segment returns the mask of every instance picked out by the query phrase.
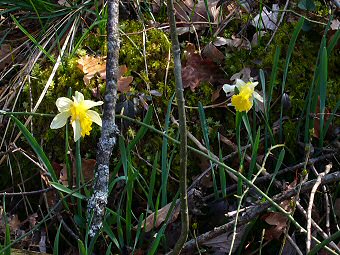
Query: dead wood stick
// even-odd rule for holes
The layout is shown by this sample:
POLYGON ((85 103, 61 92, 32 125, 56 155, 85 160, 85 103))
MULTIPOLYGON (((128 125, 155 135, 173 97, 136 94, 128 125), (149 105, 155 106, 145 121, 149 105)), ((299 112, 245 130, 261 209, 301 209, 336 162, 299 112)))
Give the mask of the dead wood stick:
MULTIPOLYGON (((195 249, 197 241, 198 246, 204 242, 231 230, 234 226, 236 220, 233 220, 228 223, 218 227, 199 236, 195 239, 191 239, 190 241, 186 242, 184 246, 182 252, 187 251, 195 249)), ((256 217, 260 214, 266 211, 271 205, 269 202, 265 202, 265 203, 255 206, 243 215, 238 219, 238 225, 242 225, 250 221, 256 217)), ((294 196, 299 192, 298 187, 274 196, 273 200, 277 203, 279 203, 285 200, 294 196)), ((328 183, 336 182, 340 181, 340 171, 338 171, 333 173, 326 175, 321 179, 321 185, 330 184, 328 183)), ((311 190, 317 180, 312 180, 304 183, 301 187, 300 192, 305 192, 311 190)))

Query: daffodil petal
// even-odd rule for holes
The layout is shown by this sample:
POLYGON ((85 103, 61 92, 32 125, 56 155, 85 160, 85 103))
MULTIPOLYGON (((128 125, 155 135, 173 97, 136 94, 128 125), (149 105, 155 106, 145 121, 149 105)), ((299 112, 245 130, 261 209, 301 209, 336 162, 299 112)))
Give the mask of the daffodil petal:
POLYGON ((258 101, 263 102, 263 98, 260 94, 255 91, 253 93, 253 97, 258 100, 258 101))
POLYGON ((88 110, 87 113, 86 113, 89 118, 98 125, 101 126, 102 126, 102 119, 101 119, 99 114, 96 112, 92 110, 88 110))
POLYGON ((73 121, 72 120, 72 124, 71 122, 73 128, 74 134, 74 140, 75 142, 79 140, 81 136, 81 126, 79 121, 77 120, 73 121))
POLYGON ((65 97, 60 97, 62 98, 58 98, 56 102, 56 106, 57 106, 59 112, 61 112, 68 111, 73 103, 74 102, 70 99, 65 97))
POLYGON ((235 85, 224 84, 223 87, 224 92, 227 94, 232 93, 230 92, 234 92, 235 86, 235 85))
POLYGON ((240 90, 242 87, 246 85, 246 84, 243 80, 239 79, 236 79, 236 87, 240 90))
POLYGON ((84 109, 86 110, 96 106, 102 105, 103 103, 103 101, 97 101, 97 102, 90 100, 85 100, 83 101, 84 109))
POLYGON ((75 102, 79 103, 83 101, 84 101, 84 97, 82 93, 77 91, 75 92, 75 96, 73 97, 75 102))
POLYGON ((52 121, 50 125, 50 128, 53 129, 57 129, 62 127, 66 124, 67 120, 70 115, 70 114, 67 110, 66 112, 62 112, 56 115, 52 121))

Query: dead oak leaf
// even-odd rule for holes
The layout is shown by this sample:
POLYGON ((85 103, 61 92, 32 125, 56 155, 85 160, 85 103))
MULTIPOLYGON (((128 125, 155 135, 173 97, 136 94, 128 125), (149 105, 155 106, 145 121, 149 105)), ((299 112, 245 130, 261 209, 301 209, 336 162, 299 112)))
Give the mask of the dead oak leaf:
POLYGON ((214 83, 218 82, 223 84, 224 79, 224 75, 219 69, 219 68, 212 59, 208 58, 202 58, 196 50, 194 45, 189 43, 186 48, 185 53, 186 57, 186 61, 183 65, 182 72, 182 76, 183 84, 184 88, 190 88, 193 93, 198 86, 203 82, 214 83))
POLYGON ((86 55, 80 58, 77 62, 78 62, 78 66, 77 67, 84 73, 84 77, 83 79, 86 86, 88 86, 90 82, 90 81, 94 76, 95 74, 99 74, 99 75, 102 79, 106 79, 106 60, 100 57, 97 57, 86 55))
MULTIPOLYGON (((86 86, 88 86, 90 82, 91 79, 97 74, 101 78, 106 81, 106 60, 103 58, 86 55, 82 57, 77 61, 78 65, 78 68, 84 73, 84 77, 83 79, 86 86)), ((130 85, 133 81, 133 77, 131 76, 123 77, 123 76, 128 70, 128 69, 125 65, 121 65, 120 67, 119 65, 118 78, 118 86, 117 90, 120 92, 124 93, 129 92, 131 88, 130 85)))

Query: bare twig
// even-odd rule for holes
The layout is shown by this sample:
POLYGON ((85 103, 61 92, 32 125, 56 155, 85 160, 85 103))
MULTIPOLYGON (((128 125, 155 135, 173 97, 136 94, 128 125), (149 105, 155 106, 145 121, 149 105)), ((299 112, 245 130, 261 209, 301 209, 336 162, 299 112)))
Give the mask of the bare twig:
MULTIPOLYGON (((312 219, 312 222, 311 222, 313 226, 324 239, 325 239, 329 238, 329 234, 328 236, 319 225, 312 219)), ((297 208, 303 216, 307 219, 307 213, 302 206, 301 206, 299 201, 296 201, 296 206, 297 208)), ((333 241, 329 243, 331 247, 339 253, 340 253, 340 249, 333 241)))
POLYGON ((109 170, 109 163, 112 152, 112 150, 116 143, 116 136, 118 132, 118 128, 115 122, 115 109, 117 97, 117 78, 119 66, 118 64, 119 56, 119 29, 118 25, 119 9, 119 0, 108 0, 108 47, 106 71, 106 93, 104 97, 104 107, 102 129, 102 133, 98 144, 97 157, 96 156, 97 163, 95 177, 93 185, 93 193, 88 202, 88 215, 92 217, 89 235, 92 237, 102 228, 102 220, 107 202, 108 192, 109 170))
POLYGON ((322 178, 331 170, 332 166, 331 162, 330 164, 326 165, 326 168, 324 172, 319 174, 315 183, 311 191, 311 193, 308 207, 307 214, 307 233, 306 248, 306 252, 308 253, 310 252, 311 244, 311 235, 312 237, 311 230, 312 212, 312 208, 313 206, 315 193, 320 185, 321 183, 322 178))
POLYGON ((286 237, 287 239, 294 248, 296 250, 297 254, 302 255, 303 255, 303 254, 298 246, 294 240, 287 234, 286 237))
MULTIPOLYGON (((235 221, 234 219, 226 224, 215 228, 214 229, 203 234, 197 237, 197 240, 193 239, 185 243, 184 248, 183 246, 183 251, 188 251, 196 248, 196 241, 200 245, 208 240, 220 235, 231 230, 234 227, 235 221)), ((313 180, 304 183, 299 191, 298 187, 280 194, 273 197, 273 201, 277 203, 281 202, 295 195, 299 192, 305 192, 312 189, 317 180, 313 180)), ((238 219, 239 225, 245 224, 267 210, 271 205, 270 201, 265 203, 261 204, 255 206, 246 213, 238 219)), ((340 179, 340 171, 325 175, 321 180, 321 185, 339 181, 340 179)))

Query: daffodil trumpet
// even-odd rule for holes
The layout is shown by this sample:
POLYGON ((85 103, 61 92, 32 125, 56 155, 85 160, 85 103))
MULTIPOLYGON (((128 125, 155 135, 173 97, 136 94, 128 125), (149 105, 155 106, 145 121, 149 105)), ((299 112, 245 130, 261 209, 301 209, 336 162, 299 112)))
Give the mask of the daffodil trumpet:
POLYGON ((96 106, 102 105, 104 103, 101 101, 96 102, 91 100, 85 100, 83 94, 77 91, 73 97, 73 101, 66 97, 57 98, 56 105, 60 113, 55 116, 50 125, 50 129, 57 129, 62 127, 66 124, 69 117, 71 117, 70 120, 74 133, 74 140, 75 142, 86 135, 89 135, 92 128, 92 124, 94 121, 97 125, 102 126, 102 121, 98 113, 89 109, 96 106))
POLYGON ((240 79, 236 79, 236 83, 235 85, 231 85, 227 84, 223 85, 223 89, 228 96, 232 92, 236 93, 232 96, 231 101, 231 105, 233 105, 238 112, 248 112, 252 107, 255 99, 261 102, 263 102, 263 98, 259 95, 259 93, 255 91, 255 88, 258 84, 258 82, 253 82, 251 78, 250 81, 246 83, 242 80, 240 79))

